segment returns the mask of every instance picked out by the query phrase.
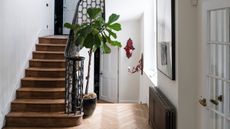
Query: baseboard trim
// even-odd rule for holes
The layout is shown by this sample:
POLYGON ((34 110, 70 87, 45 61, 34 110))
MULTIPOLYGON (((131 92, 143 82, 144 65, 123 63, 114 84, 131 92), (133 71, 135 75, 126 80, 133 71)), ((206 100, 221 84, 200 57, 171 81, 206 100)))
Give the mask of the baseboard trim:
POLYGON ((119 100, 119 103, 139 103, 139 101, 137 100, 119 100))

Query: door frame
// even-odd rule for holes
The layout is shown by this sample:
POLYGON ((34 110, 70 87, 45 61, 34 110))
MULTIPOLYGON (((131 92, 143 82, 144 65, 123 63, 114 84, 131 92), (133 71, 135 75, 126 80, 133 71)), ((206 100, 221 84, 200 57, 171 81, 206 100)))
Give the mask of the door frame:
POLYGON ((201 46, 202 53, 200 54, 204 55, 201 57, 201 65, 202 63, 201 72, 201 88, 200 90, 202 97, 207 99, 207 107, 202 107, 200 108, 201 114, 201 129, 210 129, 211 122, 209 119, 210 115, 209 100, 209 88, 207 88, 209 82, 207 76, 209 72, 209 63, 208 55, 209 53, 208 44, 209 32, 208 34, 209 27, 208 20, 209 16, 208 12, 211 10, 215 10, 225 8, 229 8, 230 6, 225 3, 230 1, 226 0, 218 0, 220 1, 212 0, 205 0, 203 1, 202 2, 202 7, 201 5, 202 11, 202 18, 201 16, 202 22, 202 31, 201 35, 202 47, 201 46))

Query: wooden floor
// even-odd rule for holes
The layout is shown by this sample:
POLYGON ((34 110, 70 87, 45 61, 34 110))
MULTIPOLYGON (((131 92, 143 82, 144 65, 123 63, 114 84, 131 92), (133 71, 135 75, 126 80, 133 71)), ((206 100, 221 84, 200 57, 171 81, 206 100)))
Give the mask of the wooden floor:
POLYGON ((148 110, 147 105, 131 104, 97 104, 97 106, 93 116, 89 117, 90 118, 83 119, 82 124, 79 126, 68 128, 19 128, 4 128, 7 129, 151 129, 151 128, 148 124, 148 110))
POLYGON ((84 119, 81 125, 77 127, 70 129, 151 129, 149 125, 148 124, 148 110, 147 105, 131 104, 97 104, 96 110, 95 110, 94 114, 90 118, 84 119))

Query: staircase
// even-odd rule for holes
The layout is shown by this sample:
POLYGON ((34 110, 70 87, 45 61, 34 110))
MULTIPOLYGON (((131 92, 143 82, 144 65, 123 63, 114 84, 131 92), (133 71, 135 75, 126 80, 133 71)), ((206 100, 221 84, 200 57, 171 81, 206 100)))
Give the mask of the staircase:
POLYGON ((63 36, 48 36, 39 38, 39 44, 36 45, 36 51, 33 52, 33 58, 29 62, 29 67, 25 71, 25 77, 21 81, 21 88, 17 90, 16 95, 16 100, 13 101, 11 105, 11 111, 6 117, 6 127, 3 129, 23 129, 25 128, 30 129, 35 128, 39 128, 60 127, 58 128, 76 126, 80 124, 83 116, 70 115, 64 114, 65 108, 65 104, 64 100, 65 94, 65 68, 64 51, 67 41, 67 37, 63 36))

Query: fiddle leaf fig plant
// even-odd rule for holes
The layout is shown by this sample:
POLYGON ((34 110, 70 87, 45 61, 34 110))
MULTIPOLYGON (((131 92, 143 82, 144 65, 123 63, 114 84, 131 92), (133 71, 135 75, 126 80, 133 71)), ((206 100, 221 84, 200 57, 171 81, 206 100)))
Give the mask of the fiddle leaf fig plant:
POLYGON ((89 82, 92 53, 96 51, 98 49, 100 49, 103 53, 108 54, 112 51, 110 47, 114 46, 115 47, 122 47, 121 42, 117 41, 117 35, 116 33, 121 30, 121 24, 116 21, 119 19, 119 15, 115 14, 112 14, 109 18, 107 22, 106 23, 104 19, 102 16, 102 12, 101 8, 88 8, 87 11, 89 22, 81 24, 76 24, 66 23, 63 25, 71 30, 72 30, 74 36, 73 41, 75 44, 81 48, 85 48, 89 49, 88 54, 89 52, 88 72, 87 71, 86 82, 85 95, 89 94, 88 93, 89 82))

